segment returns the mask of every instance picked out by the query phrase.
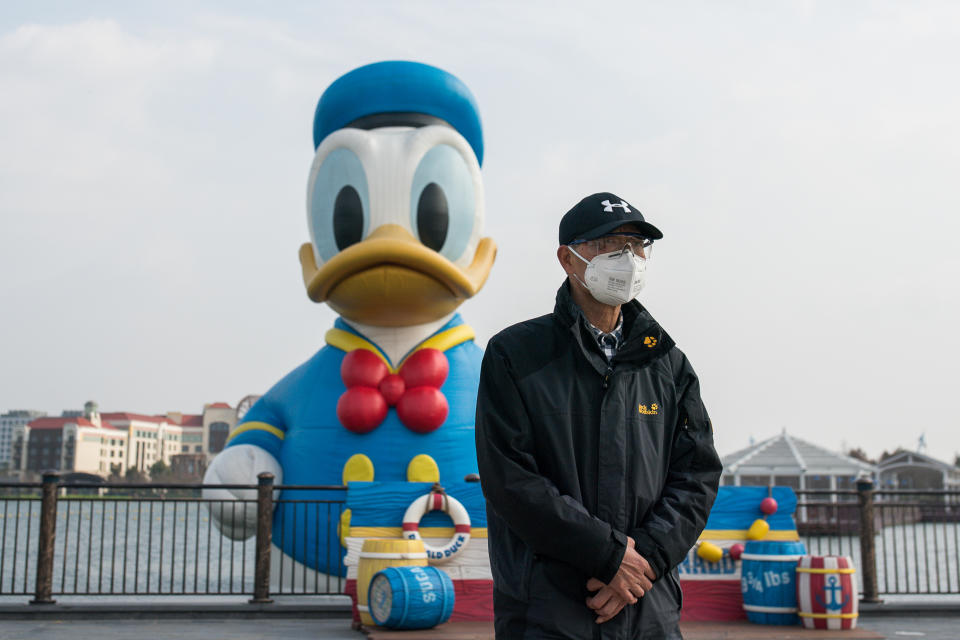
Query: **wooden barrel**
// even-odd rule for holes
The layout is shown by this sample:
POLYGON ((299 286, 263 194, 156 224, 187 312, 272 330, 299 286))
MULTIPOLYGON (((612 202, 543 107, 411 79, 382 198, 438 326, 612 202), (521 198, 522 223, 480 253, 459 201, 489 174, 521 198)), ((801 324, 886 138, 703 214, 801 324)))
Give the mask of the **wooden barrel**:
POLYGON ((447 621, 452 614, 455 600, 453 582, 445 572, 433 566, 409 566, 405 567, 392 567, 379 571, 371 581, 368 594, 369 614, 377 625, 398 629, 428 629, 447 621))
POLYGON ((807 553, 802 542, 786 541, 748 541, 741 556, 741 590, 743 597, 743 606, 749 620, 754 623, 773 625, 798 625, 796 590, 796 568, 798 559, 807 553))
POLYGON ((424 546, 422 540, 411 540, 395 538, 369 538, 364 541, 359 557, 357 568, 357 608, 362 623, 368 625, 375 624, 368 610, 368 591, 371 580, 376 573, 385 568, 399 566, 427 566, 428 562, 424 546))
POLYGON ((846 556, 803 556, 797 566, 797 581, 796 590, 798 606, 798 613, 804 627, 812 629, 831 629, 835 630, 855 628, 858 615, 858 590, 855 578, 855 568, 851 558, 846 556))

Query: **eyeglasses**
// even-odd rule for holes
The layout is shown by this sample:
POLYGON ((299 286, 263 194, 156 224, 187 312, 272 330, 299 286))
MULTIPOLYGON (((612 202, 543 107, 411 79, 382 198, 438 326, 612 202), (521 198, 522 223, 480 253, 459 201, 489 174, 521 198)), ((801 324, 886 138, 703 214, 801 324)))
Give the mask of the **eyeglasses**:
POLYGON ((629 244, 635 253, 646 259, 650 257, 652 250, 653 240, 639 234, 629 233, 609 234, 596 239, 571 243, 571 245, 587 247, 596 254, 608 253, 620 250, 629 244))

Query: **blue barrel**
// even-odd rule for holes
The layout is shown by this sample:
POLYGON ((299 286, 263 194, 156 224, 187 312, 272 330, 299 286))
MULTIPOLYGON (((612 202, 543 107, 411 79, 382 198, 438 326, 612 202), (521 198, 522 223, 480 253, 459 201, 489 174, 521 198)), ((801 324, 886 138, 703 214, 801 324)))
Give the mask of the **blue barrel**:
POLYGON ((741 589, 743 597, 743 606, 750 621, 757 624, 778 625, 799 625, 800 621, 797 615, 796 582, 796 568, 798 559, 807 553, 802 541, 748 541, 741 556, 741 589))
POLYGON ((453 612, 455 595, 452 580, 445 572, 432 566, 404 566, 385 568, 374 575, 369 585, 367 601, 370 615, 377 625, 398 629, 427 629, 447 621, 453 612))

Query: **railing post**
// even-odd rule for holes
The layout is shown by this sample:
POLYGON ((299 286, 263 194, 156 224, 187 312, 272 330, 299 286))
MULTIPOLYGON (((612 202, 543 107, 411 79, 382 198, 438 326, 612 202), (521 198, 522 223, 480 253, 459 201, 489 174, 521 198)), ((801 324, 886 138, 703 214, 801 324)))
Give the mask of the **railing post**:
POLYGON ((875 541, 874 489, 873 481, 869 478, 863 478, 856 481, 859 504, 859 516, 860 528, 859 535, 861 555, 860 561, 863 578, 864 593, 861 602, 870 603, 881 602, 878 595, 875 541))
POLYGON ((35 597, 29 604, 52 604, 56 602, 52 598, 52 583, 57 507, 57 498, 59 474, 55 472, 45 472, 42 478, 42 495, 38 549, 37 568, 35 586, 35 597))
POLYGON ((273 508, 272 499, 274 476, 268 472, 263 472, 258 475, 256 547, 254 585, 254 597, 248 602, 253 603, 269 603, 273 602, 269 595, 269 591, 272 532, 272 512, 273 508))

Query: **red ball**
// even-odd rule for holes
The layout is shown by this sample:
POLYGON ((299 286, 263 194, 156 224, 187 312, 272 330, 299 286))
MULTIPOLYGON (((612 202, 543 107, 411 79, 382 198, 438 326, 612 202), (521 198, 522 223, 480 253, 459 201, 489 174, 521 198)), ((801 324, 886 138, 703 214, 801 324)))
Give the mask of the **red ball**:
POLYGON ((368 433, 380 425, 386 417, 388 408, 383 396, 377 389, 363 386, 350 388, 340 396, 337 405, 337 415, 342 425, 351 432, 362 434, 368 433))
POLYGON ((341 377, 347 388, 362 386, 376 388, 384 377, 389 373, 388 368, 384 361, 371 351, 364 349, 356 349, 345 356, 341 364, 341 377))
POLYGON ((395 406, 404 393, 406 386, 403 379, 398 374, 389 374, 379 383, 379 389, 383 396, 386 402, 390 406, 395 406))
POLYGON ((760 508, 763 513, 767 515, 772 515, 777 511, 778 505, 775 499, 771 497, 765 497, 761 503, 760 508))
POLYGON ((405 392, 396 407, 398 416, 403 424, 411 430, 420 433, 429 433, 440 427, 446 419, 449 410, 447 400, 439 390, 433 387, 423 386, 409 389, 405 392))
POLYGON ((405 360, 400 372, 407 388, 412 388, 422 386, 430 386, 438 388, 442 385, 448 374, 449 365, 446 356, 437 349, 428 348, 417 351, 405 360))
POLYGON ((740 543, 734 543, 729 549, 729 553, 730 557, 734 560, 739 560, 744 550, 744 544, 740 543))

